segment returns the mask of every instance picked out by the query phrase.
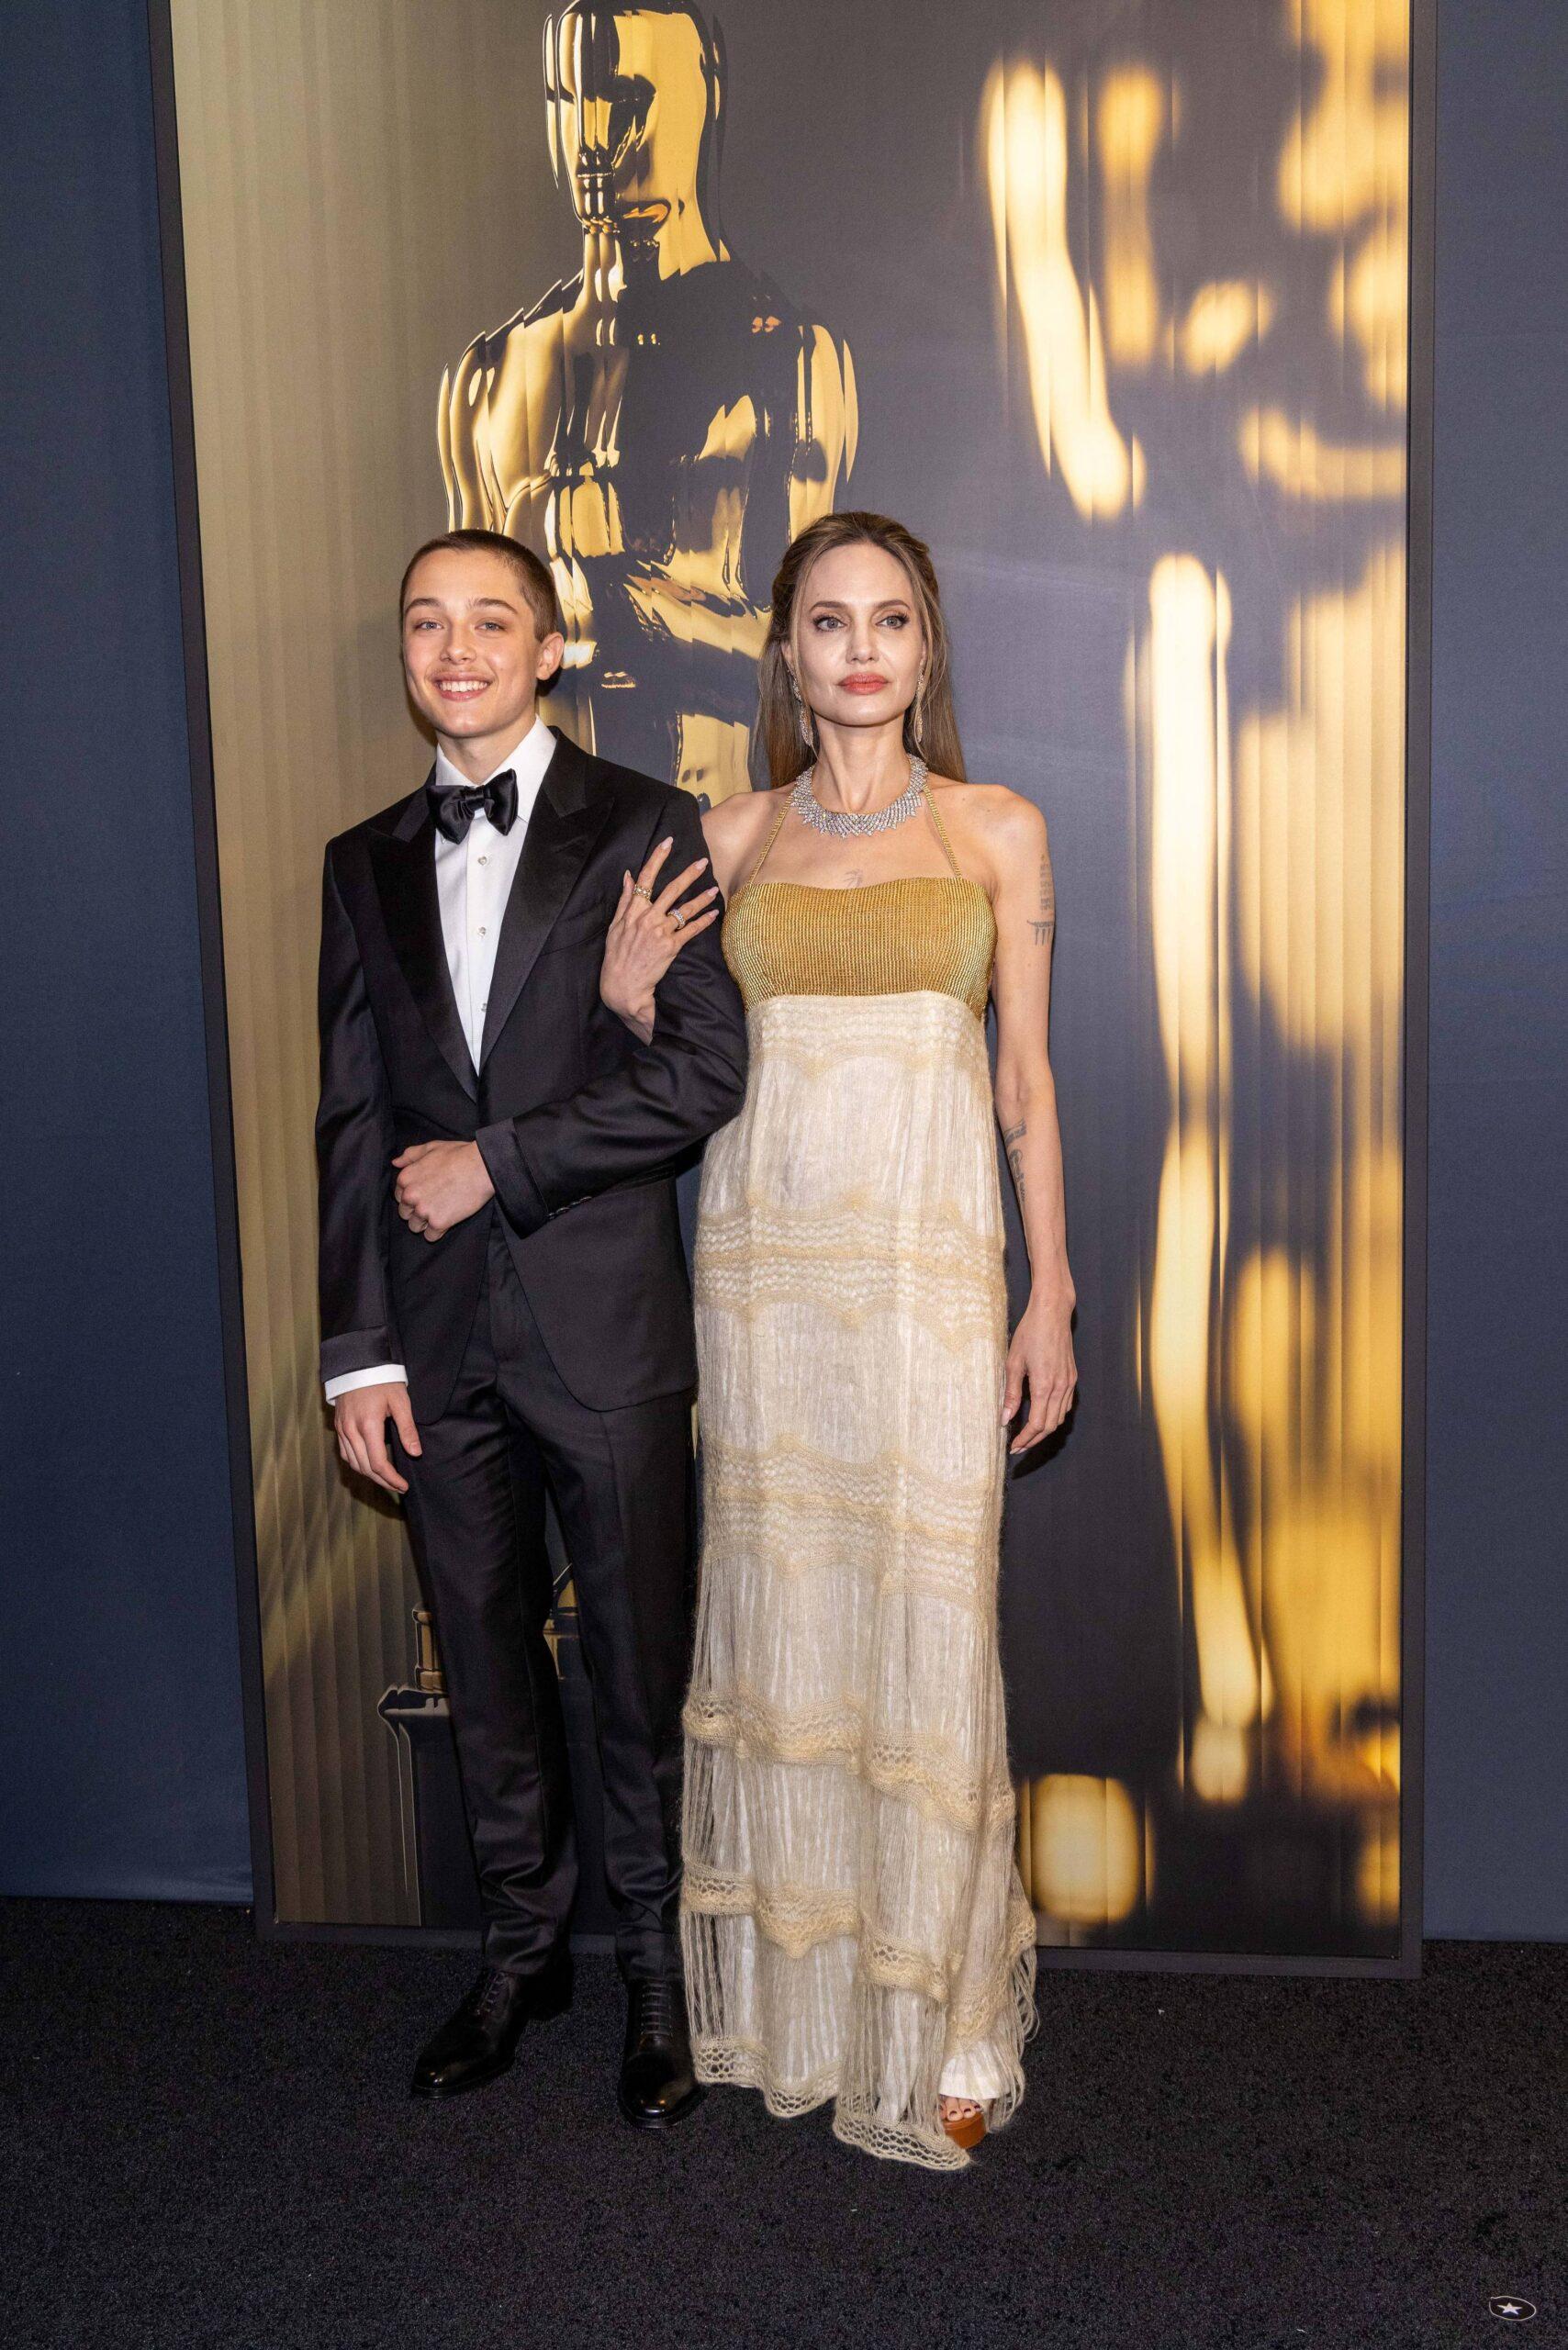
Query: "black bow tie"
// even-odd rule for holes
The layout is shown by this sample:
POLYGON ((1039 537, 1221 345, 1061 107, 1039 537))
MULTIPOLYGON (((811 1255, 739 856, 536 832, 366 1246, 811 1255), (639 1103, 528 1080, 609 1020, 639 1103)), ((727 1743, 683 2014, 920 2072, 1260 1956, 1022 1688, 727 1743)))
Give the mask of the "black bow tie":
POLYGON ((515 772, 507 768, 479 787, 438 787, 432 779, 426 789, 434 822, 446 838, 457 844, 465 838, 476 813, 483 810, 492 826, 504 834, 510 832, 518 814, 518 790, 515 772))

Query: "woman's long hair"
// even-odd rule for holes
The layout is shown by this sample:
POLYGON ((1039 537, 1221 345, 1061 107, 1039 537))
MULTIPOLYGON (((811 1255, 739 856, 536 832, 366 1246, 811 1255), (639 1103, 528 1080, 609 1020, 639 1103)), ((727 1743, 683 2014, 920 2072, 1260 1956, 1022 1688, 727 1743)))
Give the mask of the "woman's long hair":
POLYGON ((805 577, 819 557, 835 548, 859 543, 877 545, 894 556, 907 574, 923 629, 926 657, 921 746, 913 740, 913 703, 904 714, 903 741, 906 751, 919 753, 934 774, 962 781, 966 773, 952 700, 949 638, 929 548, 895 520, 870 511, 852 510, 822 516, 791 541, 773 583, 769 628, 759 663, 759 722, 754 736, 754 775, 758 748, 767 774, 756 778, 776 787, 793 781, 813 763, 815 755, 804 742, 784 650, 793 647, 794 620, 805 577))

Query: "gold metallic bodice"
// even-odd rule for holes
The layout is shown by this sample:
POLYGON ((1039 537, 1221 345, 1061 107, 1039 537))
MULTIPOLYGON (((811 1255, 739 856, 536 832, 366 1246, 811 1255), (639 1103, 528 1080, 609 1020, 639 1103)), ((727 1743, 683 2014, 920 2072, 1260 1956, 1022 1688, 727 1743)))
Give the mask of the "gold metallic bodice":
POLYGON ((990 900, 981 885, 958 875, 946 838, 927 798, 926 806, 953 872, 947 876, 897 878, 846 888, 758 879, 778 825, 752 878, 731 901, 722 928, 723 954, 749 1010, 767 999, 783 996, 864 996, 933 991, 953 996, 983 1020, 990 989, 997 931, 990 900))

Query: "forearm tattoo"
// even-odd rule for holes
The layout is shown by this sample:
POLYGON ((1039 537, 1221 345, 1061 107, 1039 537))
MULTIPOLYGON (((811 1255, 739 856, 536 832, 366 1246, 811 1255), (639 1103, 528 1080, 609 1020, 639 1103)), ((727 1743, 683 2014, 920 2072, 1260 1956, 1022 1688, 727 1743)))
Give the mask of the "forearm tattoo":
POLYGON ((1003 1130, 1003 1140, 1010 1169, 1012 1173, 1021 1213, 1023 1208, 1025 1196, 1025 1181, 1023 1171, 1023 1154, 1020 1147, 1027 1132, 1026 1122, 1021 1122, 1003 1130))

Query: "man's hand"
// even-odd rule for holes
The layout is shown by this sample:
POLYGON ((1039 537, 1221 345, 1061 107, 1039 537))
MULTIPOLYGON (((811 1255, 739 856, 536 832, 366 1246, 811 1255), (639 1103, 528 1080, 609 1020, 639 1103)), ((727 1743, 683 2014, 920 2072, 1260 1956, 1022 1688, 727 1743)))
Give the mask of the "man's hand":
POLYGON ((408 1491, 408 1483, 393 1465, 386 1444, 386 1422, 392 1420, 404 1450, 418 1457, 422 1449, 411 1410, 407 1385, 400 1383, 368 1385, 340 1395, 333 1408, 340 1454, 349 1466, 389 1493, 400 1495, 408 1491))
POLYGON ((395 1195, 398 1213, 410 1228, 432 1243, 486 1205, 494 1197, 494 1188, 476 1143, 448 1140, 412 1146, 392 1159, 398 1172, 395 1195))

